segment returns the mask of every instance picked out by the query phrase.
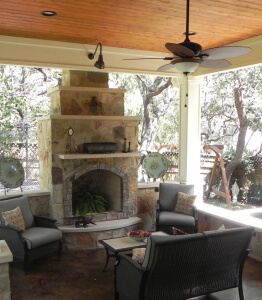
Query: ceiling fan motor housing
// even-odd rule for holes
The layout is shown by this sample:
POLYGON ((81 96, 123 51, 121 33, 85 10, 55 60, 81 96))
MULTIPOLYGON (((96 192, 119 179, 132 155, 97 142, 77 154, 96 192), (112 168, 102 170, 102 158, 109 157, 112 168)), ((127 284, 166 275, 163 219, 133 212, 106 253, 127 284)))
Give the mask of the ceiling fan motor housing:
POLYGON ((194 55, 195 56, 199 56, 200 52, 201 54, 202 48, 200 44, 189 41, 185 41, 181 43, 178 44, 185 47, 193 51, 194 55))

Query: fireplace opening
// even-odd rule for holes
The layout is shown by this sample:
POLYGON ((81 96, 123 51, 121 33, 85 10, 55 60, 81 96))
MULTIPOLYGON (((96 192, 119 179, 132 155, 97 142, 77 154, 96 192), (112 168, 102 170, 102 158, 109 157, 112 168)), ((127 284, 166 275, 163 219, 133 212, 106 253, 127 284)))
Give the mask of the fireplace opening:
POLYGON ((80 197, 84 194, 90 194, 92 199, 94 196, 94 202, 97 202, 100 206, 100 202, 105 202, 105 211, 123 212, 123 188, 122 178, 116 174, 108 170, 104 170, 96 169, 97 170, 92 170, 80 176, 80 177, 73 181, 72 186, 72 205, 73 215, 78 214, 77 212, 81 211, 81 207, 83 203, 80 197), (102 200, 105 199, 105 201, 102 200))

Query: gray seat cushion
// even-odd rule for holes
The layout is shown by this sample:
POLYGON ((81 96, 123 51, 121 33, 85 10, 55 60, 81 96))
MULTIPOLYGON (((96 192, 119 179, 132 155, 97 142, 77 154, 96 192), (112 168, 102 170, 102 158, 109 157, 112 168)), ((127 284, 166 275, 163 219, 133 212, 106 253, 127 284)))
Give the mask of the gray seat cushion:
POLYGON ((25 239, 27 243, 28 249, 31 249, 48 244, 59 240, 62 239, 62 233, 59 229, 47 228, 37 227, 33 227, 26 230, 22 234, 22 235, 25 239))
POLYGON ((184 226, 193 226, 194 228, 195 222, 194 217, 192 216, 187 215, 178 213, 176 213, 169 211, 163 211, 159 213, 159 225, 166 226, 173 226, 177 225, 184 226))

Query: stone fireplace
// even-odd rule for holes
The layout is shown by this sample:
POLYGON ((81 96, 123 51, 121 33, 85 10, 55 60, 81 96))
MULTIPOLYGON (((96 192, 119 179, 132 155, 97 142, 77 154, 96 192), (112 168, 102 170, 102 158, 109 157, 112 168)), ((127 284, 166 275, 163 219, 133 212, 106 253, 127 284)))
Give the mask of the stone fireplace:
POLYGON ((96 163, 91 163, 83 168, 78 169, 76 174, 67 178, 64 183, 65 199, 72 199, 72 201, 68 201, 65 205, 65 211, 70 212, 70 217, 72 214, 72 209, 74 201, 74 192, 83 185, 89 184, 91 186, 97 186, 101 192, 105 196, 108 201, 109 209, 108 213, 96 214, 94 216, 95 221, 103 221, 115 219, 121 219, 136 214, 136 201, 132 201, 132 204, 130 203, 128 181, 128 174, 124 173, 119 169, 114 166, 104 163, 98 162, 96 163))
POLYGON ((108 89, 108 74, 91 72, 75 71, 63 71, 62 86, 50 90, 51 104, 51 116, 40 118, 38 123, 39 139, 40 183, 40 188, 50 190, 50 209, 52 217, 58 220, 58 224, 67 224, 66 219, 73 216, 73 209, 74 191, 79 189, 85 180, 88 184, 96 184, 101 191, 107 196, 109 204, 109 211, 96 217, 98 221, 102 221, 128 218, 132 216, 136 216, 137 210, 137 128, 140 118, 124 116, 124 90, 108 89), (116 151, 109 153, 85 153, 84 143, 115 143, 116 151), (123 153, 125 138, 130 144, 130 151, 123 153))

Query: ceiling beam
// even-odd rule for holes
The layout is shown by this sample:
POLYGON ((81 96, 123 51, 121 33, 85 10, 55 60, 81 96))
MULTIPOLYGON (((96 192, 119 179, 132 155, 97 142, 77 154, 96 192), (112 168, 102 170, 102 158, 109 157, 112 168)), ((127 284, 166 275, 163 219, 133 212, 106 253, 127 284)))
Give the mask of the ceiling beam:
MULTIPOLYGON (((93 45, 71 43, 42 40, 5 36, 0 36, 0 64, 4 64, 30 66, 46 67, 77 70, 98 71, 93 65, 96 60, 89 60, 87 54, 95 51, 95 46, 93 45)), ((148 57, 155 58, 168 56, 166 53, 127 49, 108 47, 103 47, 103 54, 105 65, 105 69, 100 71, 109 73, 112 72, 124 73, 145 74, 165 76, 179 77, 183 75, 177 73, 172 69, 166 72, 157 72, 157 68, 169 62, 161 59, 143 60, 123 60, 126 58, 139 58, 148 57)), ((191 75, 198 76, 202 76, 217 72, 225 71, 237 68, 245 67, 262 63, 262 36, 259 36, 228 45, 226 46, 247 46, 252 48, 252 53, 236 58, 230 59, 232 66, 224 70, 217 70, 211 69, 199 68, 191 75)))

